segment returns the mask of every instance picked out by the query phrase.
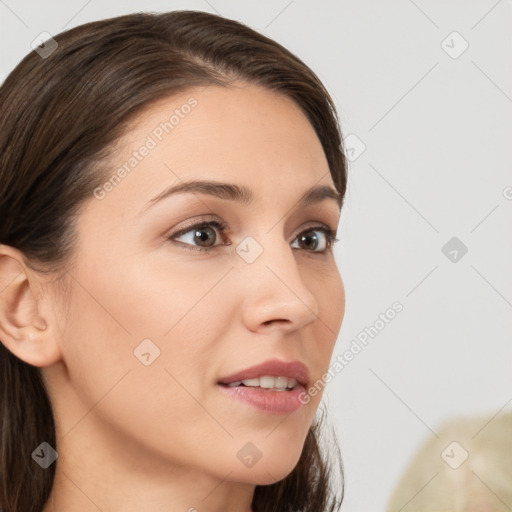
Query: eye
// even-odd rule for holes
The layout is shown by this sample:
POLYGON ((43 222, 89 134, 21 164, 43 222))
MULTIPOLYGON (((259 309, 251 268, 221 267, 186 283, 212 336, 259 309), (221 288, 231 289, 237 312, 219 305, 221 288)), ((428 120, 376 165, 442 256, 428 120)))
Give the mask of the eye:
POLYGON ((312 252, 323 253, 327 252, 332 247, 335 242, 339 241, 336 237, 336 233, 326 226, 316 226, 300 233, 295 239, 299 241, 299 249, 304 248, 312 252), (321 233, 323 235, 319 237, 317 233, 321 233))
MULTIPOLYGON (((182 248, 197 251, 207 251, 212 250, 221 245, 231 245, 231 242, 215 243, 218 237, 217 232, 223 234, 227 232, 228 228, 226 224, 220 221, 204 221, 188 226, 169 236, 168 239, 179 243, 182 248), (178 241, 181 237, 182 241, 178 241)), ((305 249, 309 252, 322 253, 326 253, 338 239, 336 239, 336 233, 325 225, 311 227, 299 233, 295 240, 299 243, 298 247, 291 248, 305 249)))
MULTIPOLYGON (((214 245, 217 238, 216 230, 223 234, 227 229, 227 227, 223 222, 215 221, 204 221, 185 228, 170 236, 169 240, 176 240, 179 238, 188 238, 188 241, 183 244, 184 248, 202 251, 209 250, 221 244, 214 245), (194 246, 197 242, 198 246, 194 246)), ((222 245, 231 245, 229 242, 222 245)))

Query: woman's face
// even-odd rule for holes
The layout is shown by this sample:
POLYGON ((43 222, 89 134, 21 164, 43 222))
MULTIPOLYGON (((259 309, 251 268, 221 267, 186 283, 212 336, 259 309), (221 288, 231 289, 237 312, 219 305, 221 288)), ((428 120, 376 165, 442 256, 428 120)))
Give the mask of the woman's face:
MULTIPOLYGON (((344 313, 344 288, 323 227, 337 230, 340 210, 335 198, 317 195, 306 205, 299 201, 314 186, 335 189, 321 144, 306 118, 291 100, 257 86, 238 83, 231 87, 196 88, 157 103, 140 115, 116 148, 112 164, 113 181, 97 189, 78 218, 79 250, 70 271, 71 294, 65 314, 60 311, 62 362, 42 369, 55 410, 61 452, 106 452, 111 462, 131 463, 133 470, 152 471, 161 478, 165 471, 190 469, 230 481, 267 485, 285 477, 297 463, 321 396, 320 392, 302 405, 296 391, 275 391, 252 387, 221 385, 241 371, 271 360, 303 363, 308 375, 294 367, 270 366, 241 377, 296 376, 307 388, 321 378, 328 366, 344 313), (151 201, 170 187, 180 187, 192 180, 230 184, 227 188, 204 187, 176 192, 158 201, 151 201), (251 194, 251 200, 232 195, 232 186, 251 194)), ((260 386, 293 385, 293 381, 261 379, 260 386)))

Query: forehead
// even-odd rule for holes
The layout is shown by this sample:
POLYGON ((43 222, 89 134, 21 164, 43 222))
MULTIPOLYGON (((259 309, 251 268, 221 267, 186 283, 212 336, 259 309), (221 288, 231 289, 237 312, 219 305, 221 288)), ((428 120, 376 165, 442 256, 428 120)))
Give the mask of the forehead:
POLYGON ((109 200, 120 199, 122 189, 123 199, 137 208, 164 187, 189 179, 211 179, 238 184, 253 190, 256 200, 263 195, 271 195, 274 201, 278 193, 296 199, 305 189, 313 186, 333 183, 321 144, 312 126, 297 104, 284 95, 253 84, 236 83, 227 87, 215 86, 195 87, 154 103, 130 122, 126 132, 117 145, 112 164, 112 170, 124 168, 122 180, 108 195, 109 200))
MULTIPOLYGON (((308 158, 308 162, 326 163, 324 153, 315 131, 298 105, 289 97, 255 84, 236 82, 228 87, 216 86, 196 87, 156 102, 140 114, 131 122, 121 143, 129 150, 148 137, 152 137, 158 147, 156 153, 164 153, 167 148, 169 158, 174 147, 194 148, 194 152, 186 152, 181 155, 189 159, 207 154, 223 157, 228 156, 236 162, 238 156, 244 157, 249 154, 257 155, 259 161, 280 157, 289 149, 295 150, 285 155, 290 160, 308 158)), ((179 157, 176 152, 172 157, 179 157)))

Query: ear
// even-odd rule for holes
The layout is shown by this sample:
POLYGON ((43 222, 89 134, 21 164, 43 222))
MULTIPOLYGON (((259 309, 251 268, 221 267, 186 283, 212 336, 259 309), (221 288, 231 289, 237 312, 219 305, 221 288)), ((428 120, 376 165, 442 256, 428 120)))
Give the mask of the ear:
POLYGON ((0 244, 0 342, 13 354, 28 364, 39 367, 49 366, 61 359, 61 353, 57 338, 54 336, 55 330, 49 314, 50 308, 43 295, 42 283, 37 274, 25 265, 22 252, 10 246, 0 244))

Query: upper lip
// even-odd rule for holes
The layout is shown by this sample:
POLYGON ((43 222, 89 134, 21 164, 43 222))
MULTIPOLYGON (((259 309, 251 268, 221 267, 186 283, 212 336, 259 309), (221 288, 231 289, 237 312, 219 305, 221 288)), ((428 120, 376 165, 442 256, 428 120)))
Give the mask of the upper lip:
POLYGON ((296 361, 285 362, 278 359, 272 359, 246 369, 242 370, 220 379, 219 383, 224 384, 228 384, 248 379, 257 378, 265 376, 282 377, 292 378, 305 387, 309 381, 309 372, 307 368, 303 363, 296 361))

